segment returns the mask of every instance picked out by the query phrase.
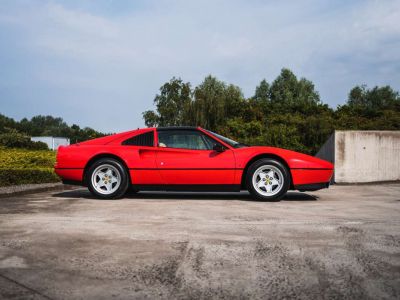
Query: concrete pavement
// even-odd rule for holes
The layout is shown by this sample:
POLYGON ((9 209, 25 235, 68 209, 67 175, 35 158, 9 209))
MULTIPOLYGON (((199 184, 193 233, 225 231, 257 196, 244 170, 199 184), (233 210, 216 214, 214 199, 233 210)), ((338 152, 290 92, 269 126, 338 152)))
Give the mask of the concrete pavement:
POLYGON ((400 184, 338 186, 312 193, 290 193, 281 203, 253 202, 247 193, 233 194, 149 193, 132 194, 123 199, 109 201, 93 199, 86 190, 58 191, 0 199, 0 298, 9 299, 248 299, 333 299, 396 299, 400 298, 400 184))

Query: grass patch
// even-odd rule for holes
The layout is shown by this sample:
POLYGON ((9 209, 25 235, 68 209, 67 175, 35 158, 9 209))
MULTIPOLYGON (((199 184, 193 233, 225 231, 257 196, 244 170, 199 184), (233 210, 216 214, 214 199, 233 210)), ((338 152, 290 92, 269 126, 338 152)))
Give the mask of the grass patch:
POLYGON ((47 183, 60 181, 59 177, 54 172, 54 165, 56 158, 56 152, 47 150, 37 150, 15 149, 0 147, 0 186, 7 186, 23 184, 38 183, 47 183))

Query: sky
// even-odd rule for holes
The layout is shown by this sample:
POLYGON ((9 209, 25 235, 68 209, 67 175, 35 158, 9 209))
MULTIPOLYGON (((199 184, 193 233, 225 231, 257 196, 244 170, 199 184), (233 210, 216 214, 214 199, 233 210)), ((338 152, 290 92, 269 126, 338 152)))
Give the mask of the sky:
POLYGON ((144 126, 141 112, 153 108, 153 100, 160 87, 174 76, 197 85, 209 74, 240 87, 245 97, 250 97, 261 80, 273 81, 283 68, 289 68, 299 77, 305 77, 313 82, 323 101, 334 108, 346 101, 350 89, 356 85, 390 85, 396 90, 400 91, 400 0, 365 0, 361 1, 331 0, 264 1, 258 0, 149 1, 73 0, 68 1, 0 0, 0 113, 18 120, 40 114, 62 117, 67 123, 90 127, 105 132, 117 132, 144 126))

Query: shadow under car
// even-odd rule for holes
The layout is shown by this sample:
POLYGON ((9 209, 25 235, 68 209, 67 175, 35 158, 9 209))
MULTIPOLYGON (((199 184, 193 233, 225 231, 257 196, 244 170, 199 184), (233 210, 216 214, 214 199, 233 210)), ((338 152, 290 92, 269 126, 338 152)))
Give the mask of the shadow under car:
MULTIPOLYGON (((231 192, 169 192, 151 191, 135 192, 129 191, 119 200, 128 199, 150 199, 173 200, 211 200, 209 201, 226 200, 259 201, 252 198, 250 194, 246 191, 243 191, 239 193, 231 192)), ((106 201, 106 200, 97 198, 90 193, 87 189, 80 188, 73 190, 59 192, 52 195, 53 197, 78 199, 76 198, 106 201)), ((314 201, 319 200, 317 196, 308 194, 303 192, 289 191, 280 201, 314 201)), ((107 200, 111 202, 116 200, 107 200)))

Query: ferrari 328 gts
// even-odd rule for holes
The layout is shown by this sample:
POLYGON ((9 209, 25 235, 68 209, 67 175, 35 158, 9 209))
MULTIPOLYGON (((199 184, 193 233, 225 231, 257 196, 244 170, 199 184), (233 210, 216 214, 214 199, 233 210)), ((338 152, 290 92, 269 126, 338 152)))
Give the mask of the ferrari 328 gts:
POLYGON ((279 148, 259 146, 248 146, 199 127, 161 127, 140 129, 108 136, 58 148, 55 171, 62 179, 64 183, 87 186, 91 193, 97 197, 107 199, 121 198, 129 188, 134 191, 152 191, 156 190, 171 191, 233 191, 248 190, 254 198, 261 200, 276 201, 282 198, 288 190, 312 191, 328 187, 333 173, 333 165, 329 162, 304 154, 279 148))

